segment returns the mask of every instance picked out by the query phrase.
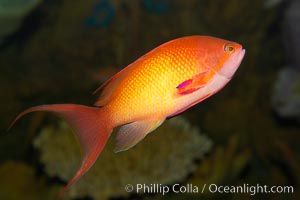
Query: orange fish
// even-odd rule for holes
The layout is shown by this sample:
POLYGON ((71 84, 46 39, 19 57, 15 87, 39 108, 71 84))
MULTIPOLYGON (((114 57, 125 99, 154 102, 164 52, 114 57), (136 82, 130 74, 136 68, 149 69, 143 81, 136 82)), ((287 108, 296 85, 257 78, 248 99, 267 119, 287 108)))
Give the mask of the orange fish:
POLYGON ((115 152, 124 151, 134 146, 148 134, 157 128, 168 118, 176 115, 211 96, 225 86, 232 77, 239 66, 244 56, 245 51, 240 44, 233 42, 208 36, 189 36, 170 41, 161 45, 143 56, 113 76, 95 91, 103 91, 93 107, 71 104, 63 104, 43 105, 30 108, 19 114, 11 124, 10 127, 21 117, 28 113, 36 111, 47 111, 55 113, 64 118, 70 125, 74 131, 82 146, 84 154, 81 165, 74 176, 59 194, 58 198, 61 198, 66 191, 81 177, 85 174, 94 163, 105 145, 113 129, 118 126, 123 125, 120 129, 116 137, 115 152))

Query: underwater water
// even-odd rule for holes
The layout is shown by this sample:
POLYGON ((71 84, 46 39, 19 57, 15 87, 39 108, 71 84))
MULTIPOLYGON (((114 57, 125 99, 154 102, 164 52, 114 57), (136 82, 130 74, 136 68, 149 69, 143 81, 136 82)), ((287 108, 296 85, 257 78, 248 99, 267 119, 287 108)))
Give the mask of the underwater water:
POLYGON ((0 199, 14 200, 23 199, 55 199, 61 189, 75 172, 81 156, 79 145, 68 127, 59 118, 44 112, 31 114, 21 119, 9 132, 5 131, 12 119, 23 110, 32 106, 57 103, 73 103, 87 105, 92 105, 97 98, 91 93, 108 78, 150 50, 165 42, 178 37, 193 35, 209 35, 239 42, 246 50, 246 55, 240 67, 228 85, 217 94, 183 113, 179 118, 171 119, 132 149, 117 154, 113 153, 113 137, 93 168, 69 190, 63 199, 299 199, 300 167, 300 85, 299 40, 295 39, 299 30, 295 24, 299 23, 297 12, 297 1, 247 0, 184 0, 87 0, 83 1, 65 0, 16 1, 0 0, 0 102, 0 199), (224 185, 231 189, 240 186, 246 188, 245 192, 224 191, 224 185), (257 190, 257 185, 278 190, 265 192, 257 190), (138 184, 145 184, 150 189, 136 191, 138 184), (127 193, 128 184, 133 184, 134 190, 127 193), (170 189, 163 195, 163 189, 170 189), (214 186, 221 186, 217 191, 214 186))

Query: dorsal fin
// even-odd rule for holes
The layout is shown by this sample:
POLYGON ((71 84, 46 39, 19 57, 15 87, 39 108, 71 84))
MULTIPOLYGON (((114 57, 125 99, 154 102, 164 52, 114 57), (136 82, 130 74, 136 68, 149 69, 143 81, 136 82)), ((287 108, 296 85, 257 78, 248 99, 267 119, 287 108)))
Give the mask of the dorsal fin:
POLYGON ((93 92, 93 94, 97 93, 98 91, 103 90, 98 99, 94 105, 97 106, 103 106, 107 104, 110 101, 115 90, 118 86, 134 69, 138 67, 141 67, 143 62, 148 59, 148 57, 154 54, 158 54, 160 52, 156 50, 164 46, 165 44, 162 45, 152 50, 129 65, 122 70, 116 74, 114 75, 108 80, 93 92))

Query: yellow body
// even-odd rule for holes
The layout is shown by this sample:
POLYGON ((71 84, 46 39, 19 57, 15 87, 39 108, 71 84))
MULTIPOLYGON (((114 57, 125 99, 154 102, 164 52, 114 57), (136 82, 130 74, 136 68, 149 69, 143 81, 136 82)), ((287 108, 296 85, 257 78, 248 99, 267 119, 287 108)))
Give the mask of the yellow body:
POLYGON ((104 91, 95 105, 99 106, 103 106, 114 126, 120 125, 148 118, 163 119, 182 108, 178 108, 178 100, 186 97, 177 94, 177 86, 181 83, 206 70, 210 70, 209 76, 206 76, 207 82, 213 76, 230 54, 224 53, 223 47, 229 41, 203 36, 191 36, 171 41, 160 46, 153 50, 136 61, 117 74, 110 80, 105 85, 104 91))
POLYGON ((190 59, 188 65, 186 62, 180 51, 175 52, 171 52, 167 54, 154 53, 154 55, 145 57, 138 61, 138 65, 131 71, 130 76, 127 77, 119 84, 109 103, 105 106, 113 116, 114 124, 123 124, 132 121, 136 121, 142 118, 159 118, 162 116, 166 116, 168 112, 174 108, 174 98, 176 98, 176 86, 185 80, 190 78, 199 71, 196 68, 197 61, 190 59), (173 62, 174 58, 179 62, 173 62))

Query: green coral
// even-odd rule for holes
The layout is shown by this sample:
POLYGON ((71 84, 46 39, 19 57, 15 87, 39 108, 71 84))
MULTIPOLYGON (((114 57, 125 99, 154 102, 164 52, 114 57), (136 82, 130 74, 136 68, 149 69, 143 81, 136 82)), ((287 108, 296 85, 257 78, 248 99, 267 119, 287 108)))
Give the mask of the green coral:
MULTIPOLYGON (((136 146, 128 151, 116 154, 112 152, 114 142, 110 140, 98 160, 88 173, 70 189, 67 196, 72 197, 78 197, 91 196, 97 199, 105 199, 112 197, 127 196, 128 194, 124 189, 125 185, 129 183, 134 185, 138 183, 152 184, 150 183, 170 184, 185 179, 187 175, 195 170, 196 166, 195 159, 199 159, 211 149, 212 143, 206 136, 200 134, 198 129, 192 126, 183 118, 178 117, 167 121, 159 128, 136 146)), ((34 143, 35 147, 39 149, 41 153, 41 161, 45 166, 46 173, 52 176, 56 176, 66 181, 70 180, 79 164, 80 160, 80 156, 79 149, 69 128, 63 121, 58 127, 49 126, 44 128, 39 136, 34 143)))

